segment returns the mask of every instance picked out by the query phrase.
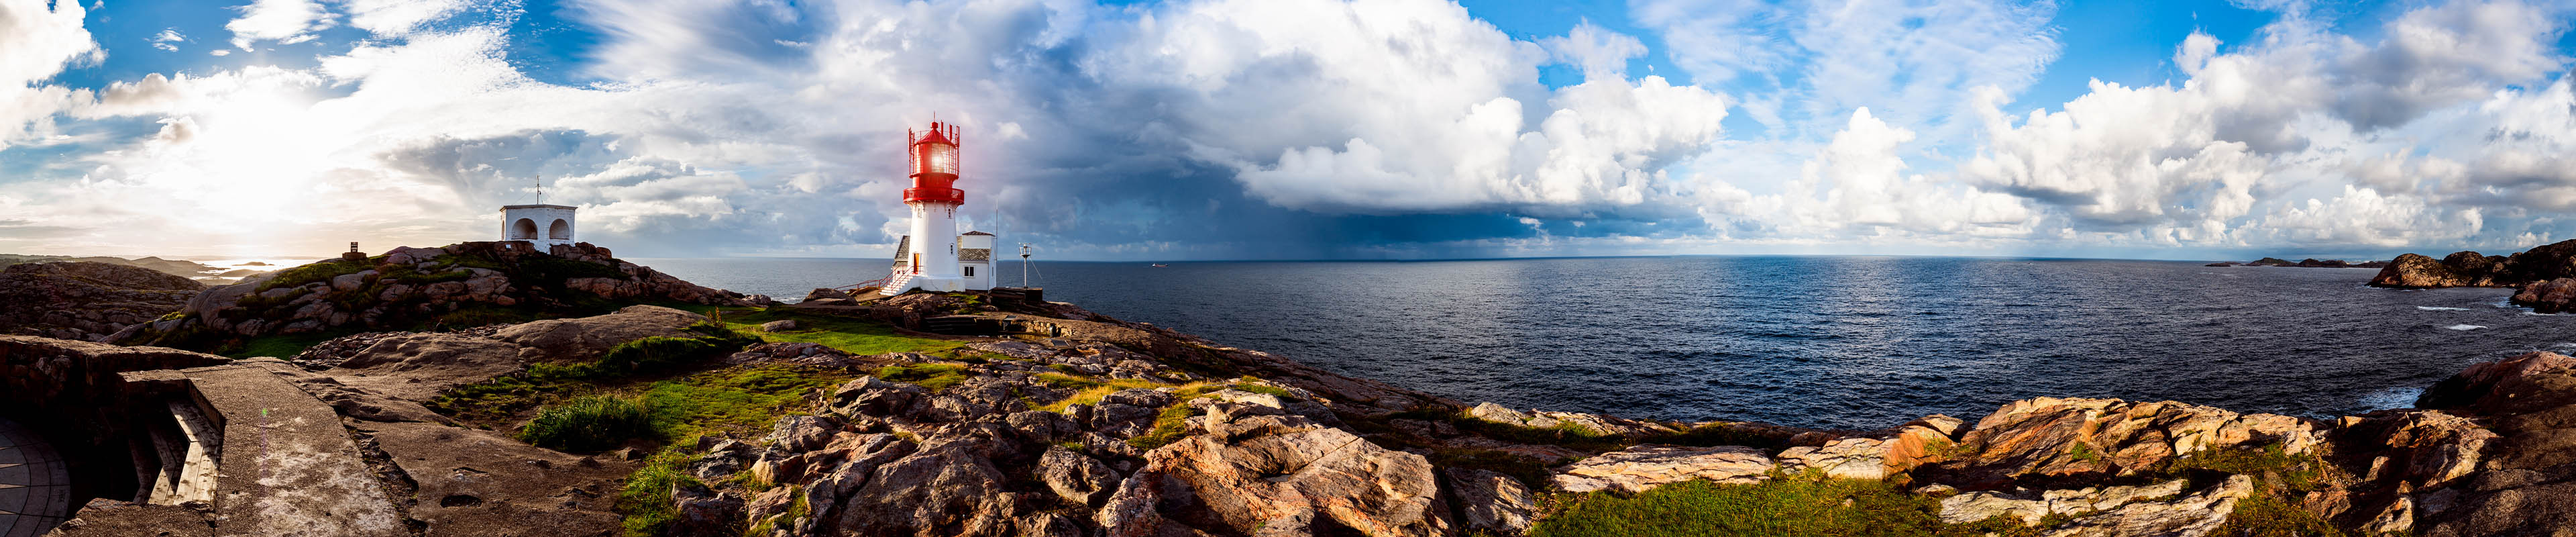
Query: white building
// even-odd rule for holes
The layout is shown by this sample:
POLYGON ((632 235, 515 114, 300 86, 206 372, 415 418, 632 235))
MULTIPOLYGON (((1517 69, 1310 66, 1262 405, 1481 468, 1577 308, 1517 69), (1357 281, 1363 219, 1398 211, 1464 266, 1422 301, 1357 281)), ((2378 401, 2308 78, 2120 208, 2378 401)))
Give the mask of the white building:
POLYGON ((575 207, 544 204, 528 204, 524 205, 508 205, 501 208, 504 217, 502 221, 502 240, 528 242, 537 247, 537 251, 546 251, 553 245, 570 245, 574 243, 575 207))
POLYGON ((964 202, 964 191, 953 186, 959 175, 959 132, 956 126, 934 122, 928 132, 908 132, 907 155, 911 162, 909 177, 913 186, 904 190, 904 200, 911 210, 910 232, 898 244, 891 276, 878 292, 890 296, 916 289, 938 292, 992 289, 991 256, 994 235, 973 231, 960 236, 956 231, 955 211, 964 202))
MULTIPOLYGON (((912 275, 912 236, 906 235, 900 240, 892 268, 894 277, 881 293, 889 295, 902 293, 892 282, 903 281, 913 288, 936 290, 987 290, 994 287, 995 276, 992 271, 992 247, 996 236, 980 231, 970 231, 953 238, 951 247, 961 286, 951 289, 937 289, 921 287, 919 278, 906 278, 912 275)), ((938 257, 931 252, 922 252, 924 260, 938 257)))

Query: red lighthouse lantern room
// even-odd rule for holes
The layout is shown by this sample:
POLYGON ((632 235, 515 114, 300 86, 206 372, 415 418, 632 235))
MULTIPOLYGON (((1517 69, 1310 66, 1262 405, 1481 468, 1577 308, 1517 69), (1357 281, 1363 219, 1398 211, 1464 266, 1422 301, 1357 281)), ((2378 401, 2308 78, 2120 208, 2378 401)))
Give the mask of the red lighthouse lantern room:
POLYGON ((912 186, 904 191, 904 199, 906 203, 925 202, 958 205, 963 204, 964 192, 952 185, 958 179, 959 157, 959 132, 956 126, 934 122, 928 132, 908 131, 912 186))

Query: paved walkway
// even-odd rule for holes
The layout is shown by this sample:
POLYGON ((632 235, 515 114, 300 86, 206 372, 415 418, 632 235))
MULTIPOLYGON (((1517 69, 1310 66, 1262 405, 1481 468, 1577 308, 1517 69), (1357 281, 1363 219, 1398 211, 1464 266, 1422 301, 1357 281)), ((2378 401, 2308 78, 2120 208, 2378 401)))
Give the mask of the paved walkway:
POLYGON ((32 431, 6 419, 0 419, 0 537, 34 537, 46 533, 65 519, 70 512, 71 488, 66 466, 52 447, 32 431))

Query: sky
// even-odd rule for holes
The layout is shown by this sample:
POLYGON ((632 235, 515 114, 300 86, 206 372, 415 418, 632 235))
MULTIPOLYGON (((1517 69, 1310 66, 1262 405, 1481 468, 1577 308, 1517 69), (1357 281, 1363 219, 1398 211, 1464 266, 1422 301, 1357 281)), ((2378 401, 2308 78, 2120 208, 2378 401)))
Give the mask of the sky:
POLYGON ((358 240, 368 251, 498 238, 498 206, 536 201, 579 206, 579 238, 633 257, 885 257, 905 230, 903 133, 939 119, 964 130, 961 224, 1064 260, 1389 259, 1706 254, 1952 255, 2174 259, 2386 258, 2400 252, 2511 251, 2576 237, 2576 35, 2576 1, 2317 3, 2288 0, 2133 2, 1282 0, 979 0, 934 2, 733 0, 0 0, 0 253, 221 258, 329 255, 358 240))

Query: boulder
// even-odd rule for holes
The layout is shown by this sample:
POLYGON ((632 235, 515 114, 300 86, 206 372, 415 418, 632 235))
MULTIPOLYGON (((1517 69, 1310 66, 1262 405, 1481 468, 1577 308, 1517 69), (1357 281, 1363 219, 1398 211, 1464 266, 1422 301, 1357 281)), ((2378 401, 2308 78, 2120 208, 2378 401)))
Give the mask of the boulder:
POLYGON ((2455 273, 2445 264, 2424 255, 2410 253, 2399 255, 2380 271, 2368 284, 2375 287, 2418 288, 2458 287, 2471 285, 2472 279, 2465 279, 2455 273))
POLYGON ((522 356, 533 360, 560 361, 577 361, 594 360, 616 345, 648 337, 691 337, 696 335, 685 328, 708 319, 701 315, 661 306, 637 305, 626 307, 610 314, 582 318, 541 320, 512 326, 494 334, 494 339, 527 347, 522 356))
POLYGON ((1095 505, 1115 491, 1122 478, 1115 470, 1098 460, 1060 447, 1051 447, 1040 458, 1037 469, 1040 479, 1054 492, 1066 501, 1084 506, 1095 505))
POLYGON ((839 532, 852 535, 929 535, 998 537, 1012 534, 1021 499, 1003 489, 1004 474, 981 453, 991 448, 984 439, 968 438, 929 443, 911 454, 876 467, 864 484, 837 507, 839 532))
POLYGON ((832 390, 825 406, 832 412, 848 418, 871 417, 885 418, 910 415, 916 412, 916 404, 926 399, 927 391, 915 385, 887 381, 871 376, 850 380, 832 390))
POLYGON ((1443 469, 1443 475, 1453 492, 1460 515, 1459 530, 1468 534, 1523 535, 1535 521, 1539 510, 1536 496, 1523 483, 1507 475, 1487 470, 1459 468, 1443 469))
POLYGON ((1240 413, 1237 404, 1208 404, 1207 433, 1188 436, 1146 454, 1146 464, 1124 482, 1094 518, 1114 535, 1193 535, 1201 532, 1223 534, 1300 535, 1342 528, 1359 535, 1379 537, 1448 535, 1452 528, 1432 465, 1420 455, 1383 449, 1344 430, 1324 427, 1302 416, 1240 413))
POLYGON ((1570 492, 1613 490, 1628 493, 1637 493, 1665 484, 1696 479, 1705 479, 1721 483, 1755 483, 1763 480, 1777 464, 1760 450, 1743 446, 1691 447, 1655 444, 1643 444, 1581 460, 1558 470, 1551 480, 1555 487, 1570 492))
POLYGON ((2529 283, 2519 288, 2518 292, 2509 299, 2512 304, 2533 308, 2536 313, 2551 314, 2565 312, 2571 310, 2571 301, 2576 301, 2576 278, 2559 278, 2550 280, 2529 283))
POLYGON ((774 333, 779 332, 790 331, 798 329, 799 325, 796 320, 780 320, 763 323, 760 327, 760 331, 774 333))

